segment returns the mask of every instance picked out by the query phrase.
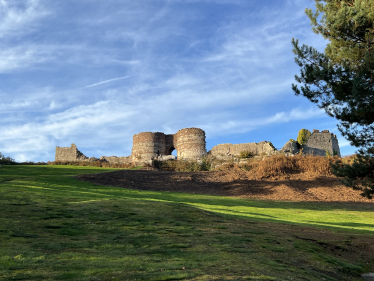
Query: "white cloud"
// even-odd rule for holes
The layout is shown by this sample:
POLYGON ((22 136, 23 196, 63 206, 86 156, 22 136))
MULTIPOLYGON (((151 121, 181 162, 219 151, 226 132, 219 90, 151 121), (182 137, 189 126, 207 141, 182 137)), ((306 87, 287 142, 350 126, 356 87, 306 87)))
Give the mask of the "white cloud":
POLYGON ((49 13, 41 4, 39 0, 18 1, 12 0, 0 0, 0 37, 12 37, 17 36, 34 31, 36 27, 36 21, 48 15, 49 13))
POLYGON ((42 63, 46 61, 51 58, 50 50, 36 47, 38 46, 18 46, 5 48, 0 49, 0 73, 5 73, 10 72, 17 69, 26 69, 27 67, 42 63))
POLYGON ((304 120, 318 118, 325 116, 325 112, 323 110, 312 108, 306 110, 298 109, 294 109, 289 112, 279 112, 271 116, 265 116, 261 118, 249 119, 242 120, 240 119, 231 119, 225 122, 215 122, 210 124, 206 124, 202 123, 201 126, 204 127, 209 137, 214 137, 232 133, 244 133, 252 131, 261 127, 274 125, 275 124, 281 124, 290 122, 296 120, 304 120))
POLYGON ((283 11, 264 5, 257 6, 255 1, 233 1, 243 7, 235 7, 235 12, 223 11, 219 20, 210 11, 201 9, 205 4, 226 4, 232 9, 233 0, 147 1, 83 1, 62 1, 54 12, 53 5, 48 6, 55 17, 49 21, 52 31, 37 33, 38 21, 49 12, 41 5, 48 2, 32 0, 23 8, 4 0, 0 1, 6 9, 4 20, 0 20, 0 35, 9 38, 36 31, 24 41, 7 41, 0 44, 0 72, 5 73, 15 80, 2 88, 0 109, 4 117, 0 123, 0 150, 20 160, 53 160, 55 145, 67 146, 73 142, 82 143, 93 151, 110 151, 110 146, 120 147, 120 151, 110 152, 119 155, 130 154, 132 135, 141 131, 161 131, 173 133, 182 128, 194 126, 203 128, 209 137, 228 135, 235 133, 245 133, 258 128, 300 120, 308 120, 323 116, 323 112, 316 110, 300 110, 309 106, 295 103, 290 85, 294 82, 293 60, 291 38, 311 34, 309 25, 305 25, 303 9, 295 8, 295 3, 279 4, 283 11), (86 10, 84 14, 70 13, 77 7, 86 10), (7 112, 13 112, 17 122, 6 116, 7 112), (194 6, 194 2, 207 2, 201 6, 194 6), (278 103, 288 107, 283 109, 278 103), (254 13, 252 6, 258 8, 254 13))

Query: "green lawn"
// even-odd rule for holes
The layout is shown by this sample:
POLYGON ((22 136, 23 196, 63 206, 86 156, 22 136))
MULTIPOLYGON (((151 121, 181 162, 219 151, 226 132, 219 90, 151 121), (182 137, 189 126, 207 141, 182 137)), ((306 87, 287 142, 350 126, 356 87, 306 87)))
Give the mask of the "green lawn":
POLYGON ((360 273, 374 271, 373 257, 368 249, 374 236, 374 204, 319 203, 264 201, 180 193, 143 191, 94 185, 74 179, 72 175, 95 173, 115 170, 89 167, 57 166, 1 166, 0 174, 0 280, 360 280, 360 273))

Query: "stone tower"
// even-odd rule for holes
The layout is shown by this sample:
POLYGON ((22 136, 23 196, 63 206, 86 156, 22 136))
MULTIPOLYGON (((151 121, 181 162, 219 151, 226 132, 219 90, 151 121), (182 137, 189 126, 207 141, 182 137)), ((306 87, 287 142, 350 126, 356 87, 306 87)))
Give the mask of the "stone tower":
POLYGON ((182 129, 177 132, 174 136, 174 143, 177 150, 177 155, 178 159, 198 159, 207 154, 206 147, 206 140, 205 132, 198 128, 185 128, 187 129, 182 129))
POLYGON ((326 152, 328 151, 331 155, 337 155, 341 158, 340 150, 337 137, 333 134, 326 130, 319 132, 319 130, 313 130, 313 132, 310 137, 309 137, 305 146, 304 147, 303 152, 307 154, 326 156, 326 152))
POLYGON ((167 135, 160 132, 151 133, 153 132, 145 132, 134 135, 133 138, 132 159, 133 163, 145 162, 155 157, 167 155, 171 155, 172 151, 176 148, 178 159, 198 159, 207 154, 206 150, 205 133, 203 130, 196 128, 188 128, 179 130, 176 134, 167 135))

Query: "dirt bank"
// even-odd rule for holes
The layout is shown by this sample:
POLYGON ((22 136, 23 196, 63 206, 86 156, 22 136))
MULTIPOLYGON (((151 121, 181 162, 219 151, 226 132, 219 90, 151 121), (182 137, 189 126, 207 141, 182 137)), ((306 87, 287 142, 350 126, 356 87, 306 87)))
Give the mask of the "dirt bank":
POLYGON ((222 171, 200 172, 170 172, 150 168, 138 170, 126 170, 90 175, 82 175, 75 177, 78 179, 100 185, 107 185, 140 190, 166 191, 240 197, 273 200, 308 201, 345 202, 367 202, 374 203, 374 201, 361 197, 360 192, 344 186, 333 176, 318 176, 306 173, 292 174, 270 178, 257 179, 247 172, 239 169, 234 169, 222 171))

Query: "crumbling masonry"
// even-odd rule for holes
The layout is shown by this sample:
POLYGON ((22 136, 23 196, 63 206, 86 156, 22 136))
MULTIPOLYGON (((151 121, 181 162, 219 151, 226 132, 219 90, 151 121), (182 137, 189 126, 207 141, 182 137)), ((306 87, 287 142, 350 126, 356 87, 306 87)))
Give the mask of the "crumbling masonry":
POLYGON ((327 152, 332 156, 335 155, 341 157, 340 150, 337 137, 333 134, 328 131, 329 130, 324 130, 320 133, 319 130, 313 130, 313 132, 309 138, 308 139, 306 144, 303 149, 303 152, 307 154, 317 155, 322 156, 326 156, 327 152))
MULTIPOLYGON (((207 155, 206 146, 206 139, 205 132, 198 128, 187 128, 179 130, 176 134, 166 134, 159 132, 145 132, 137 134, 133 136, 133 145, 131 155, 126 157, 106 156, 99 157, 101 161, 105 161, 115 164, 132 164, 136 165, 149 162, 154 159, 165 160, 175 158, 171 154, 175 148, 177 151, 177 160, 187 159, 192 160, 197 160, 207 155)), ((213 157, 223 159, 234 158, 238 158, 243 151, 249 152, 253 155, 273 155, 283 153, 284 149, 280 151, 276 150, 270 142, 265 141, 258 143, 230 144, 220 144, 212 148, 209 154, 213 157)), ((309 154, 325 156, 327 151, 332 155, 338 155, 340 158, 340 151, 338 141, 335 135, 326 130, 321 132, 314 130, 303 150, 304 153, 309 154)), ((74 143, 69 147, 56 147, 55 161, 87 161, 100 160, 94 157, 89 158, 84 155, 77 148, 74 143)))

